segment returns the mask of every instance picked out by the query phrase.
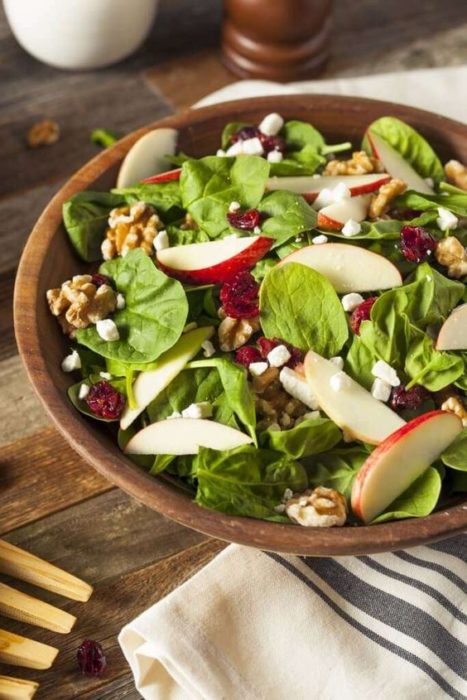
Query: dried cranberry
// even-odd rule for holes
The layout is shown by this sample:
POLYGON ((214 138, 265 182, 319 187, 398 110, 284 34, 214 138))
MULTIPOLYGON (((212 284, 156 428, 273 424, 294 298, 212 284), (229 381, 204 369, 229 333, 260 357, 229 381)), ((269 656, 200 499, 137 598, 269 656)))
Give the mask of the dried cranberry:
POLYGON ((245 126, 240 129, 234 133, 230 137, 230 141, 233 143, 257 137, 257 138, 261 138, 261 133, 257 126, 245 126))
POLYGON ((96 641, 87 639, 82 642, 77 651, 77 661, 82 674, 90 676, 101 676, 107 665, 106 659, 101 645, 96 641))
POLYGON ((416 409, 425 401, 429 400, 431 396, 430 392, 420 385, 416 385, 409 389, 402 386, 393 388, 391 393, 390 402, 391 408, 396 411, 404 409, 416 409))
POLYGON ((286 365, 288 367, 292 369, 303 362, 304 354, 300 349, 278 338, 269 339, 265 337, 260 337, 257 342, 262 358, 266 360, 270 351, 279 345, 285 345, 287 348, 291 356, 286 365))
POLYGON ((376 301, 378 297, 370 297, 364 301, 359 304, 354 310, 350 318, 350 325, 353 332, 359 336, 361 323, 365 320, 369 320, 372 307, 376 301))
POLYGON ((238 273, 228 281, 221 286, 220 297, 226 315, 236 319, 256 317, 259 313, 259 306, 258 297, 259 285, 250 272, 244 271, 238 273))
POLYGON ((242 213, 240 212, 231 212, 227 213, 227 217, 229 224, 235 228, 243 230, 254 230, 255 227, 259 226, 261 219, 261 213, 256 209, 250 209, 242 213))
POLYGON ((98 288, 105 284, 110 285, 111 285, 111 280, 108 276, 98 273, 94 273, 92 276, 91 282, 98 288))
POLYGON ((101 381, 92 385, 85 399, 85 401, 90 410, 97 416, 108 419, 115 419, 119 418, 125 405, 125 397, 119 392, 107 381, 101 381))
POLYGON ((247 368, 248 368, 251 363, 261 361, 262 357, 260 351, 256 348, 252 346, 244 346, 237 350, 235 357, 235 361, 240 364, 247 368))
POLYGON ((284 153, 286 149, 286 145, 285 140, 281 137, 276 135, 274 136, 270 136, 261 133, 259 137, 263 147, 264 151, 266 154, 274 150, 284 153))
POLYGON ((408 261, 418 263, 423 261, 437 248, 437 242, 435 238, 422 227, 404 226, 401 230, 401 235, 400 248, 403 255, 408 261))

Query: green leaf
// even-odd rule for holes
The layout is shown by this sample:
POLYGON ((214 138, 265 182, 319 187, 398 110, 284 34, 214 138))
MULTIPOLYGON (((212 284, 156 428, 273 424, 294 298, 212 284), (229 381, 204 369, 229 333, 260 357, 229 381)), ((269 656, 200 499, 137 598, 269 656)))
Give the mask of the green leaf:
POLYGON ((130 206, 140 201, 152 206, 160 213, 164 214, 169 218, 179 217, 182 204, 181 199, 179 182, 175 181, 170 181, 165 183, 143 183, 124 188, 117 189, 113 189, 112 193, 124 199, 126 203, 130 206))
POLYGON ((260 443, 263 447, 284 453, 293 460, 325 452, 333 448, 341 440, 341 433, 337 426, 330 420, 326 418, 311 418, 303 421, 291 429, 279 431, 269 430, 262 433, 260 437, 260 443))
POLYGON ((286 519, 274 510, 281 502, 285 489, 290 489, 295 492, 303 491, 307 485, 307 477, 304 467, 298 462, 290 460, 282 454, 269 450, 257 449, 251 446, 247 446, 224 452, 201 448, 195 459, 195 468, 198 485, 196 501, 199 505, 233 515, 239 515, 282 522, 286 519))
POLYGON ((325 142, 324 138, 319 131, 310 124, 299 120, 290 120, 285 123, 280 133, 286 141, 288 150, 298 151, 307 146, 313 147, 315 151, 319 151, 324 146, 325 142))
POLYGON ((228 148, 231 144, 230 138, 234 133, 247 126, 251 126, 246 123, 242 122, 230 122, 224 127, 221 138, 221 148, 224 149, 228 148))
MULTIPOLYGON (((397 151, 401 154, 404 159, 410 164, 421 177, 426 178, 431 177, 436 183, 444 179, 444 170, 438 157, 428 142, 412 127, 397 118, 388 116, 379 118, 368 126, 368 131, 378 134, 397 151)), ((372 153, 365 137, 362 146, 367 152, 372 153)))
POLYGON ((121 135, 114 131, 105 129, 98 128, 91 132, 91 142, 103 148, 107 148, 114 144, 121 138, 121 135))
POLYGON ((338 448, 319 455, 306 461, 309 483, 310 487, 324 486, 328 488, 333 488, 342 493, 349 501, 353 480, 370 453, 362 446, 354 447, 338 448))
POLYGON ((282 190, 278 190, 266 195, 257 208, 266 218, 262 225, 262 234, 275 239, 273 248, 314 228, 316 223, 316 213, 301 196, 282 190))
MULTIPOLYGON (((404 224, 403 222, 394 220, 382 220, 384 221, 371 222, 365 221, 361 223, 361 233, 352 236, 352 241, 361 240, 395 240, 399 241, 401 228, 404 224)), ((342 239, 349 243, 349 238, 337 231, 325 231, 321 231, 326 235, 342 239)))
POLYGON ((398 207, 406 207, 412 209, 423 211, 437 210, 440 206, 445 208, 462 218, 467 216, 467 192, 453 193, 448 194, 444 193, 436 195, 421 194, 412 190, 408 190, 394 200, 394 205, 398 207))
POLYGON ((64 225, 74 249, 83 260, 90 262, 102 259, 101 245, 108 225, 108 218, 111 210, 125 203, 123 198, 119 195, 102 192, 83 191, 78 193, 65 202, 62 209, 64 225))
POLYGON ((272 268, 267 274, 260 288, 261 325, 266 336, 280 338, 305 351, 312 348, 318 353, 327 357, 337 355, 348 338, 347 320, 338 296, 329 281, 319 273, 303 265, 294 262, 272 268))
MULTIPOLYGON (((102 379, 97 375, 92 375, 92 376, 69 387, 67 391, 68 397, 75 408, 81 413, 95 420, 107 423, 118 422, 120 418, 113 419, 109 419, 98 416, 90 410, 86 402, 79 398, 79 392, 82 385, 84 384, 90 387, 102 379)), ((125 382, 120 380, 112 380, 110 383, 121 393, 125 395, 125 382)))
POLYGON ((454 441, 445 451, 441 456, 441 459, 445 465, 459 471, 467 472, 467 428, 465 428, 457 437, 454 441))
POLYGON ((170 246, 174 246, 192 244, 206 242, 210 240, 210 239, 206 232, 199 229, 183 229, 173 224, 169 224, 166 228, 168 234, 170 246))
POLYGON ((113 279, 116 289, 124 295, 126 303, 125 308, 114 313, 113 318, 119 330, 120 339, 116 341, 104 341, 98 334, 94 325, 76 332, 77 341, 106 358, 132 363, 152 362, 164 352, 174 345, 182 333, 188 313, 188 304, 182 285, 157 269, 151 259, 138 248, 124 256, 102 264, 99 271, 113 279))
POLYGON ((373 520, 371 524, 381 523, 386 521, 393 520, 417 517, 424 517, 430 514, 437 505, 441 489, 441 478, 437 469, 430 467, 400 496, 389 506, 386 511, 373 520))
POLYGON ((411 379, 408 385, 409 388, 416 384, 420 384, 430 391, 438 391, 455 382, 464 372, 464 364, 461 357, 453 353, 439 351, 435 349, 432 339, 419 330, 411 326, 411 339, 405 361, 405 370, 411 379))

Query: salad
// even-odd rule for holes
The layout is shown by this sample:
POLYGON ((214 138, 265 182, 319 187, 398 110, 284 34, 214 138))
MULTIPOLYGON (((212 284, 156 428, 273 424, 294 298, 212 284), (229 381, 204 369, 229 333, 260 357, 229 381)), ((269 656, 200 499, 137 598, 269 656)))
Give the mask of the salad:
POLYGON ((467 167, 453 160, 443 166, 430 144, 408 124, 389 116, 369 124, 361 144, 330 144, 311 124, 266 114, 260 124, 227 123, 216 154, 198 158, 177 151, 175 130, 155 129, 136 143, 123 161, 116 187, 109 192, 81 191, 63 205, 64 226, 77 256, 90 265, 88 274, 77 275, 47 292, 47 304, 71 343, 61 369, 77 376, 67 393, 75 408, 90 419, 106 422, 123 452, 153 476, 166 471, 183 482, 200 506, 235 515, 315 527, 364 524, 428 515, 445 497, 467 489, 467 167))

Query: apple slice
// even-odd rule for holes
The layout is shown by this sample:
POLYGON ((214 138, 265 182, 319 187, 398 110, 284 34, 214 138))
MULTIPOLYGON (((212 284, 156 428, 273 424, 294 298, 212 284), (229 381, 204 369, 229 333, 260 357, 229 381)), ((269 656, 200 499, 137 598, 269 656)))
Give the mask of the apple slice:
POLYGON ((436 343, 436 349, 445 351, 450 350, 467 350, 467 303, 465 303, 454 309, 441 328, 436 343))
POLYGON ((337 185, 342 184, 347 186, 353 196, 374 192, 391 179, 391 176, 386 173, 369 173, 371 174, 340 176, 319 176, 273 177, 268 179, 267 184, 267 190, 271 191, 280 190, 286 190, 298 194, 302 194, 306 201, 312 203, 323 189, 334 189, 337 185))
POLYGON ((157 174, 150 177, 146 178, 141 181, 144 184, 150 184, 163 183, 171 181, 178 181, 180 178, 182 170, 181 168, 177 168, 172 170, 157 174))
POLYGON ((133 391, 136 405, 133 409, 127 405, 122 414, 120 421, 121 430, 127 429, 140 414, 170 383, 183 369, 188 362, 195 357, 201 348, 203 342, 211 337, 214 332, 214 328, 210 326, 198 328, 181 336, 177 342, 172 348, 162 355, 155 369, 141 372, 137 377, 133 385, 133 391))
POLYGON ((167 454, 172 455, 188 455, 197 454, 200 446, 223 451, 249 444, 253 442, 252 438, 236 429, 208 419, 175 418, 153 423, 140 431, 129 441, 124 450, 126 454, 145 455, 167 454))
POLYGON ((333 203, 319 210, 317 218, 317 227, 319 228, 340 231, 348 220, 351 219, 358 222, 362 221, 366 218, 371 197, 371 195, 361 195, 341 200, 333 203))
POLYGON ((379 135, 370 130, 366 132, 366 137, 371 148, 374 156, 380 160, 387 171, 393 178, 398 178, 407 184, 407 188, 425 194, 434 194, 433 190, 426 182, 403 157, 399 152, 395 150, 392 146, 379 135))
POLYGON ((356 516, 366 523, 370 522, 380 514, 418 478, 442 453, 462 430, 462 422, 455 414, 436 410, 417 417, 407 423, 387 437, 369 456, 360 469, 353 485, 351 499, 352 509, 356 516))
POLYGON ((135 142, 125 157, 120 168, 117 180, 117 188, 124 188, 138 183, 152 175, 166 171, 170 164, 165 156, 175 154, 178 134, 177 130, 170 128, 160 128, 148 132, 135 142))
POLYGON ((349 377, 348 387, 338 391, 333 390, 330 382, 331 378, 340 371, 338 367, 310 349, 305 358, 305 375, 313 393, 317 398, 320 407, 348 436, 370 444, 380 444, 386 437, 405 424, 404 420, 383 403, 375 398, 359 384, 349 377))
POLYGON ((186 282, 196 284, 209 284, 223 282, 237 273, 250 268, 269 251, 274 239, 262 236, 253 236, 249 237, 233 238, 227 237, 221 240, 166 248, 157 252, 157 261, 161 269, 173 278, 186 282))
POLYGON ((352 292, 365 292, 388 289, 402 285, 402 277, 397 268, 385 257, 361 247, 342 243, 323 243, 325 244, 307 246, 299 249, 284 257, 279 264, 283 265, 291 262, 303 264, 319 272, 331 282, 336 292, 344 294, 352 292))

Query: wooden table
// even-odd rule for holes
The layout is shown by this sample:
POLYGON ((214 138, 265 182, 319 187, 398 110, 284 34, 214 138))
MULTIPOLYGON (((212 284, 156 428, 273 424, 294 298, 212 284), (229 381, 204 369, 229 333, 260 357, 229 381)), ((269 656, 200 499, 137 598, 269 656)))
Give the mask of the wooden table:
MULTIPOLYGON (((203 95, 235 80, 220 64, 217 45, 221 12, 221 1, 163 0, 154 31, 141 51, 121 65, 99 72, 66 73, 44 66, 26 55, 13 40, 0 9, 0 397, 2 402, 0 436, 0 535, 90 581, 96 590, 88 604, 67 603, 52 594, 42 596, 79 616, 73 633, 63 636, 8 621, 0 621, 0 625, 61 648, 55 667, 45 673, 0 666, 0 672, 39 680, 41 685, 36 697, 57 700, 79 697, 97 700, 137 699, 132 678, 115 638, 122 625, 169 592, 218 553, 224 545, 173 523, 132 500, 100 477, 72 451, 52 426, 28 384, 16 350, 12 321, 12 295, 16 264, 28 232, 43 207, 72 171, 97 152, 88 137, 95 127, 111 128, 124 133, 196 101, 203 95), (108 670, 103 679, 84 678, 77 671, 75 658, 77 646, 84 637, 100 640, 108 658, 108 670), (32 151, 25 147, 25 135, 30 125, 47 116, 58 121, 63 132, 60 141, 50 148, 32 151)), ((465 0, 426 0, 421 11, 417 2, 371 0, 337 0, 335 16, 335 36, 326 76, 373 73, 405 68, 466 63, 467 59, 467 16, 465 0)))

